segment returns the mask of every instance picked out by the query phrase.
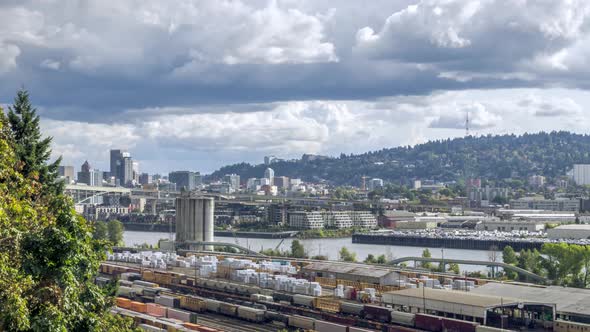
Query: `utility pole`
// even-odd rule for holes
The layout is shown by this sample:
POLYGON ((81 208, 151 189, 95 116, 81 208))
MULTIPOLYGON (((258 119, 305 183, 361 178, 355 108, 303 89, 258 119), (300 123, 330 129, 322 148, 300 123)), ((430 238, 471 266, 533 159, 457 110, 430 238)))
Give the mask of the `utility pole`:
POLYGON ((441 267, 441 272, 443 272, 444 273, 446 269, 445 267, 444 256, 444 248, 445 247, 441 248, 441 254, 442 258, 441 267))
POLYGON ((425 282, 422 282, 422 286, 423 292, 422 291, 423 299, 423 313, 426 314, 426 308, 425 291, 425 282))

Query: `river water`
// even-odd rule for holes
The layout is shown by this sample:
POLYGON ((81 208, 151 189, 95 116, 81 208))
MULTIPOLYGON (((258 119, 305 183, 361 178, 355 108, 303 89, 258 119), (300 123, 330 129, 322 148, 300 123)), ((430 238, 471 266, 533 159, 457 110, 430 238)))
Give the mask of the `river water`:
MULTIPOLYGON (((357 260, 362 261, 370 254, 377 256, 384 254, 390 259, 412 256, 421 256, 423 247, 399 246, 360 244, 352 243, 351 238, 347 238, 325 239, 309 239, 299 240, 304 246, 309 256, 320 255, 324 255, 333 260, 338 259, 338 252, 342 247, 346 247, 352 252, 356 253, 357 260)), ((249 238, 215 237, 216 241, 222 242, 235 243, 244 247, 257 251, 264 249, 273 249, 278 248, 289 252, 291 243, 294 239, 267 239, 249 238)), ((432 257, 439 258, 443 255, 446 258, 480 260, 481 261, 490 261, 490 251, 475 250, 453 249, 429 248, 432 257)), ((123 237, 126 246, 132 246, 144 243, 156 245, 160 239, 169 239, 169 233, 157 232, 125 231, 123 237)), ((474 271, 485 270, 485 268, 480 266, 461 266, 461 271, 474 271)), ((496 252, 497 260, 501 261, 501 252, 496 252)))

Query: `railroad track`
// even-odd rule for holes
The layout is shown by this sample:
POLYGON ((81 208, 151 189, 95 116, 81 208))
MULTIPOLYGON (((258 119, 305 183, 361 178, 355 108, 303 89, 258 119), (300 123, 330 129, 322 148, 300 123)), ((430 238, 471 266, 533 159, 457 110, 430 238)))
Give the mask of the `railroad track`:
POLYGON ((207 315, 199 314, 198 317, 198 323, 206 326, 222 330, 228 332, 267 332, 276 331, 278 327, 272 326, 269 324, 255 324, 229 318, 225 316, 206 314, 207 315))

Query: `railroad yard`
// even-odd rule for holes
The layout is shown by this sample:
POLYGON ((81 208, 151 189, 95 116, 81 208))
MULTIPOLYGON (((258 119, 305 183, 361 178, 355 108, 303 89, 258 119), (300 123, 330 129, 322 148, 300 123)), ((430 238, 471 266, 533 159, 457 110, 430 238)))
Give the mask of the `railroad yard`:
POLYGON ((468 331, 534 330, 552 328, 558 331, 585 331, 581 327, 590 328, 583 320, 584 312, 578 317, 559 313, 559 305, 531 300, 475 294, 474 290, 485 287, 487 281, 410 269, 399 270, 363 264, 326 261, 269 260, 261 258, 204 253, 187 253, 185 257, 169 253, 141 252, 136 254, 124 253, 109 255, 109 260, 101 265, 99 283, 107 284, 116 280, 119 284, 116 313, 133 318, 138 327, 151 331, 273 331, 279 330, 332 332, 379 331, 468 331))

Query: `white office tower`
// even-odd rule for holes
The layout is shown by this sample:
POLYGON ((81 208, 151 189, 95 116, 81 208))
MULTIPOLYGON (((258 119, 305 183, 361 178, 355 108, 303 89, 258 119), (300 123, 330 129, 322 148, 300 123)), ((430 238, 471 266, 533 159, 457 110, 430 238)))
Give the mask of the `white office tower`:
POLYGON ((573 181, 578 185, 590 185, 590 165, 588 164, 574 164, 573 171, 573 181))
MULTIPOLYGON (((184 194, 176 199, 176 241, 179 243, 186 243, 190 245, 190 241, 203 241, 210 242, 214 241, 214 199, 209 197, 192 197, 188 194, 184 194)), ((204 246, 204 250, 213 250, 213 246, 204 246)))
POLYGON ((271 187, 274 183, 274 170, 271 168, 267 168, 264 173, 264 178, 265 178, 269 180, 269 185, 271 185, 271 187))

